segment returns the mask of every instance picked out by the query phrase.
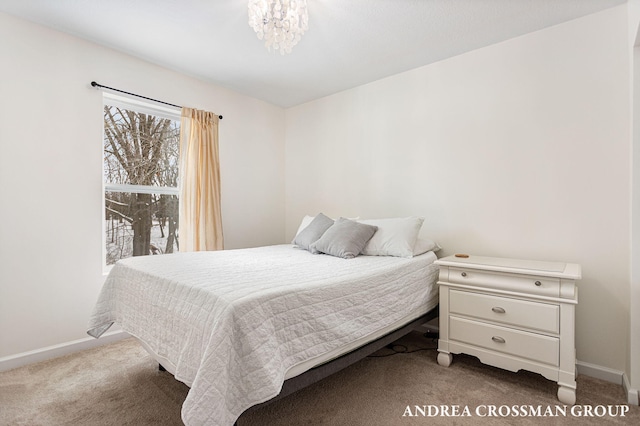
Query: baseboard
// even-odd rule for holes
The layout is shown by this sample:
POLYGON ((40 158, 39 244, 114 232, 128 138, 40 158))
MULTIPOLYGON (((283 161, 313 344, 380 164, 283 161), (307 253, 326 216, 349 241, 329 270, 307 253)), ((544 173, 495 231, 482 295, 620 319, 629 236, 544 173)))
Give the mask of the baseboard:
POLYGON ((576 363, 578 374, 581 374, 609 382, 621 385, 623 384, 623 380, 624 372, 597 365, 584 362, 578 360, 576 363))
POLYGON ((639 391, 631 387, 628 377, 624 372, 580 361, 577 361, 576 365, 578 373, 584 375, 617 384, 622 386, 627 397, 627 403, 631 405, 640 405, 639 398, 639 391))
POLYGON ((27 365, 55 358, 76 352, 115 342, 131 336, 123 331, 114 331, 106 333, 98 339, 89 337, 44 348, 15 355, 0 358, 0 372, 6 371, 27 365))
MULTIPOLYGON (((104 334, 98 339, 89 337, 11 356, 0 358, 0 372, 51 359, 88 349, 111 343, 130 337, 129 334, 123 331, 112 331, 104 334)), ((624 372, 580 361, 576 361, 577 373, 616 384, 622 385, 627 396, 628 404, 636 405, 640 405, 639 397, 640 391, 632 388, 627 376, 624 372)))

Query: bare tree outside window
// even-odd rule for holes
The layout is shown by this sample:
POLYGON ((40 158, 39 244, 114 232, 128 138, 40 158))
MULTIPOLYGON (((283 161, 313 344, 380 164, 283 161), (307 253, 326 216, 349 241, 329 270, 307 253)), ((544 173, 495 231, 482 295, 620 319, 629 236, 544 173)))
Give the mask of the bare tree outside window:
POLYGON ((104 105, 104 156, 106 264, 110 265, 123 257, 171 253, 179 249, 178 228, 178 167, 180 122, 176 120, 135 111, 118 106, 104 105))

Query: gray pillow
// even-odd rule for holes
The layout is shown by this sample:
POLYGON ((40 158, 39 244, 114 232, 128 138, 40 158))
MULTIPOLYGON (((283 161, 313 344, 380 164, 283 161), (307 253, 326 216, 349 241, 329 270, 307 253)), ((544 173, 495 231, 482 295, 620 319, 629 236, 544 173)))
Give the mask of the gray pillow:
POLYGON ((291 243, 305 250, 310 250, 310 246, 320 238, 325 232, 328 229, 334 224, 334 220, 320 213, 310 222, 308 226, 298 233, 291 243))
POLYGON ((313 253, 319 252, 347 259, 354 258, 360 254, 368 241, 370 240, 377 230, 376 226, 369 225, 360 223, 347 219, 341 217, 323 234, 321 238, 311 245, 310 250, 313 253))

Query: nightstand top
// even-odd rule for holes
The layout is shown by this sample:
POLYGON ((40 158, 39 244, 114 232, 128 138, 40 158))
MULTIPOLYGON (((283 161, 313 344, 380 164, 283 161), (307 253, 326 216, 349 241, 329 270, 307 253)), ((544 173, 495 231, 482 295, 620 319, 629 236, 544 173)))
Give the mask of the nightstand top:
POLYGON ((486 270, 521 274, 536 275, 561 278, 574 279, 581 279, 581 268, 580 264, 528 260, 504 258, 489 257, 470 255, 465 258, 452 255, 438 260, 434 263, 443 266, 460 267, 472 269, 486 270))

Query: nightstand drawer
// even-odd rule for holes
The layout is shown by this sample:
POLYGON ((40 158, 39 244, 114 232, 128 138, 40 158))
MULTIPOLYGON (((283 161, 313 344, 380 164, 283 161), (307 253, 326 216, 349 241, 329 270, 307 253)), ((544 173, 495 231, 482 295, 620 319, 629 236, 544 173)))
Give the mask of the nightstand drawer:
POLYGON ((559 297, 560 293, 560 280, 556 278, 543 277, 526 275, 519 275, 488 271, 450 267, 449 270, 448 282, 458 284, 479 286, 496 289, 554 297, 559 297))
POLYGON ((559 305, 548 304, 482 294, 470 292, 465 292, 451 289, 449 297, 449 311, 453 314, 458 314, 464 316, 469 316, 491 321, 553 333, 559 333, 559 305))
POLYGON ((524 358, 555 366, 559 366, 559 339, 551 337, 484 323, 451 316, 449 320, 449 338, 456 341, 524 358))

